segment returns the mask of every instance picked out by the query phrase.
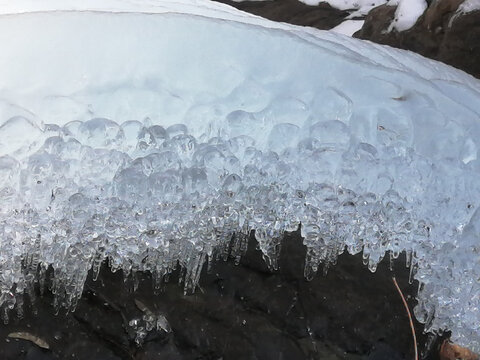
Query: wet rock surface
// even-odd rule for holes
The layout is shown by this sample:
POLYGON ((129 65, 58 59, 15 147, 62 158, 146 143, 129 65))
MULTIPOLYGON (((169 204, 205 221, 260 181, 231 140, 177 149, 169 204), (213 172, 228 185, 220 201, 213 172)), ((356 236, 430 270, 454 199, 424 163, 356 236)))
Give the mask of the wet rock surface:
MULTIPOLYGON (((149 274, 138 274, 124 282, 121 272, 112 273, 105 264, 96 282, 89 278, 75 312, 54 314, 52 294, 47 293, 35 300, 32 307, 27 303, 24 317, 19 319, 13 316, 9 324, 0 326, 0 359, 16 359, 220 359, 411 359, 413 355, 413 344, 408 318, 400 297, 391 281, 394 275, 412 307, 415 302, 411 295, 415 293, 418 285, 408 285, 408 271, 402 256, 394 262, 394 269, 390 272, 389 261, 384 260, 374 275, 363 265, 361 255, 342 255, 326 276, 317 275, 310 283, 303 278, 303 267, 305 252, 299 233, 285 236, 278 271, 273 271, 267 268, 254 239, 250 240, 249 248, 239 265, 234 265, 234 259, 220 260, 212 263, 208 272, 205 264, 199 286, 194 294, 183 295, 183 286, 177 285, 181 272, 178 268, 160 289, 154 290, 149 274), (24 332, 41 339, 49 345, 49 349, 43 349, 30 340, 8 338, 11 332, 24 332)), ((426 341, 421 324, 415 324, 420 346, 426 341)))

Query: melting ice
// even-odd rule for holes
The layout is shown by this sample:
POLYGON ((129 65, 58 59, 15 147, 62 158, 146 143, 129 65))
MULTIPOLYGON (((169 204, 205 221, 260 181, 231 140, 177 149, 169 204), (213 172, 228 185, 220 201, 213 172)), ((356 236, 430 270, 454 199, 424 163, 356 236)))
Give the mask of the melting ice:
POLYGON ((310 279, 321 266, 328 266, 346 249, 351 254, 362 252, 366 264, 373 271, 388 250, 393 258, 405 250, 413 276, 421 283, 415 315, 430 330, 452 329, 454 341, 479 351, 480 263, 480 196, 480 82, 464 73, 418 55, 325 32, 269 22, 218 4, 198 2, 111 1, 105 3, 62 1, 0 3, 0 79, 0 302, 3 312, 13 308, 21 309, 22 296, 37 281, 42 286, 48 266, 54 269, 55 306, 74 309, 89 269, 96 274, 103 259, 109 258, 114 270, 151 271, 158 282, 179 262, 185 272, 185 290, 194 289, 204 263, 233 246, 233 256, 240 257, 245 249, 247 235, 252 228, 268 263, 275 268, 282 232, 296 229, 299 224, 308 249, 305 276, 310 279))

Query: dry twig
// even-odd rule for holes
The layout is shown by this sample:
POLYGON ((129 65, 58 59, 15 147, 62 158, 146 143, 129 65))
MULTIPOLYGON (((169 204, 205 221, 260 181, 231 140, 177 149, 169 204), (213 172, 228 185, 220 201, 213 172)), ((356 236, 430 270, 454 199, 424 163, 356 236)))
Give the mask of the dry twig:
POLYGON ((414 344, 414 351, 415 355, 414 360, 418 360, 418 353, 416 336, 414 326, 413 320, 407 303, 403 294, 395 278, 396 277, 392 277, 393 282, 400 295, 407 313, 408 315, 409 320, 414 344))

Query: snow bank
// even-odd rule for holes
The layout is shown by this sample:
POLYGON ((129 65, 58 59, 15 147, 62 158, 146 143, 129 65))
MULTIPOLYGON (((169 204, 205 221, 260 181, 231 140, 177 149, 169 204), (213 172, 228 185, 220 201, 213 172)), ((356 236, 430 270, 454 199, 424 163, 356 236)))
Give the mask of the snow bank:
POLYGON ((451 329, 455 341, 480 350, 477 309, 480 303, 479 231, 480 167, 480 82, 467 74, 421 56, 326 32, 274 23, 208 2, 111 1, 103 3, 64 1, 2 3, 0 19, 0 227, 0 302, 4 310, 21 306, 22 296, 37 281, 43 284, 47 266, 54 266, 55 305, 74 308, 89 269, 97 273, 102 260, 108 256, 114 269, 152 272, 158 282, 179 262, 185 272, 185 290, 194 289, 205 261, 220 256, 240 256, 246 247, 246 234, 253 228, 267 261, 275 268, 282 232, 295 229, 300 222, 308 250, 305 276, 310 279, 322 264, 328 267, 345 248, 351 253, 363 252, 365 262, 373 272, 387 250, 394 258, 405 249, 414 277, 421 282, 416 317, 426 323, 427 330, 451 329))

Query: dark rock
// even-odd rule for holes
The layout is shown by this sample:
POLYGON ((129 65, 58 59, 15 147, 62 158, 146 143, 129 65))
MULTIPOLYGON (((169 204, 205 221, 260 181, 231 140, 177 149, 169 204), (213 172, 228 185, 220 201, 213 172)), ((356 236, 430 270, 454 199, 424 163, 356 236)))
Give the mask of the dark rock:
POLYGON ((430 58, 438 60, 463 70, 480 79, 480 10, 458 15, 456 11, 462 0, 442 0, 431 3, 425 12, 411 29, 400 32, 394 30, 390 32, 386 31, 394 16, 396 7, 382 5, 370 11, 361 30, 354 34, 354 37, 413 51, 430 58))
MULTIPOLYGON (((392 274, 385 261, 380 264, 376 273, 372 275, 362 263, 361 256, 341 255, 336 266, 331 267, 326 277, 319 275, 309 282, 303 278, 305 250, 298 232, 286 235, 282 245, 278 271, 273 271, 264 265, 261 254, 253 240, 239 265, 234 265, 233 259, 216 261, 209 272, 204 269, 199 286, 194 294, 184 296, 182 286, 178 286, 179 269, 175 271, 158 296, 154 294, 150 273, 138 274, 139 286, 135 292, 125 283, 121 272, 111 273, 105 263, 97 281, 87 280, 84 292, 74 313, 53 315, 52 296, 49 292, 35 301, 37 316, 28 305, 23 319, 12 319, 10 324, 0 327, 0 338, 4 339, 0 349, 0 359, 143 359, 321 359, 407 359, 412 357, 413 347, 409 325, 405 310, 392 282, 392 274), (135 328, 130 325, 132 319, 137 319, 139 326, 146 326, 142 319, 147 308, 150 313, 163 314, 172 330, 151 329, 139 340, 135 328), (49 351, 41 349, 31 342, 6 338, 11 331, 28 331, 37 336, 41 335, 50 345, 49 351)), ((414 295, 417 286, 408 284, 408 273, 403 260, 396 260, 394 273, 405 294, 414 295)), ((421 326, 416 324, 420 345, 424 342, 421 326)), ((415 302, 410 298, 410 307, 415 302)))
MULTIPOLYGON (((427 1, 428 8, 411 29, 400 32, 387 30, 394 17, 396 6, 380 5, 370 11, 361 30, 354 34, 355 37, 416 52, 422 55, 448 64, 467 72, 480 79, 480 23, 480 11, 475 11, 455 17, 455 13, 458 7, 464 0, 440 0, 438 1, 427 1)), ((228 0, 213 0, 224 3, 250 13, 261 16, 274 21, 284 22, 304 26, 309 26, 324 30, 329 30, 343 22, 350 12, 336 9, 325 2, 321 3, 317 6, 309 6, 297 0, 246 1, 238 2, 228 0)))
POLYGON ((297 0, 283 0, 261 1, 252 1, 236 2, 229 0, 215 0, 229 5, 239 9, 274 21, 291 23, 296 25, 309 26, 325 30, 330 29, 340 24, 350 12, 335 9, 326 3, 321 3, 317 6, 309 6, 297 0))
POLYGON ((86 340, 82 341, 74 341, 70 344, 66 344, 61 358, 67 359, 84 360, 118 360, 122 358, 114 354, 114 352, 100 344, 95 344, 95 342, 90 340, 86 340))
POLYGON ((149 342, 145 344, 142 350, 138 352, 136 359, 141 360, 147 360, 170 359, 181 359, 183 358, 181 353, 173 343, 164 344, 156 342, 149 342))
MULTIPOLYGON (((367 14, 363 27, 359 31, 354 34, 354 37, 372 41, 383 44, 392 45, 393 42, 392 37, 392 33, 386 33, 389 27, 394 18, 396 7, 390 6, 384 4, 373 9, 367 14)), ((396 31, 394 34, 398 34, 396 31)))
POLYGON ((404 358, 399 354, 397 353, 388 345, 380 342, 380 343, 374 345, 374 346, 369 356, 368 355, 368 360, 383 360, 387 359, 392 360, 401 360, 404 358))

